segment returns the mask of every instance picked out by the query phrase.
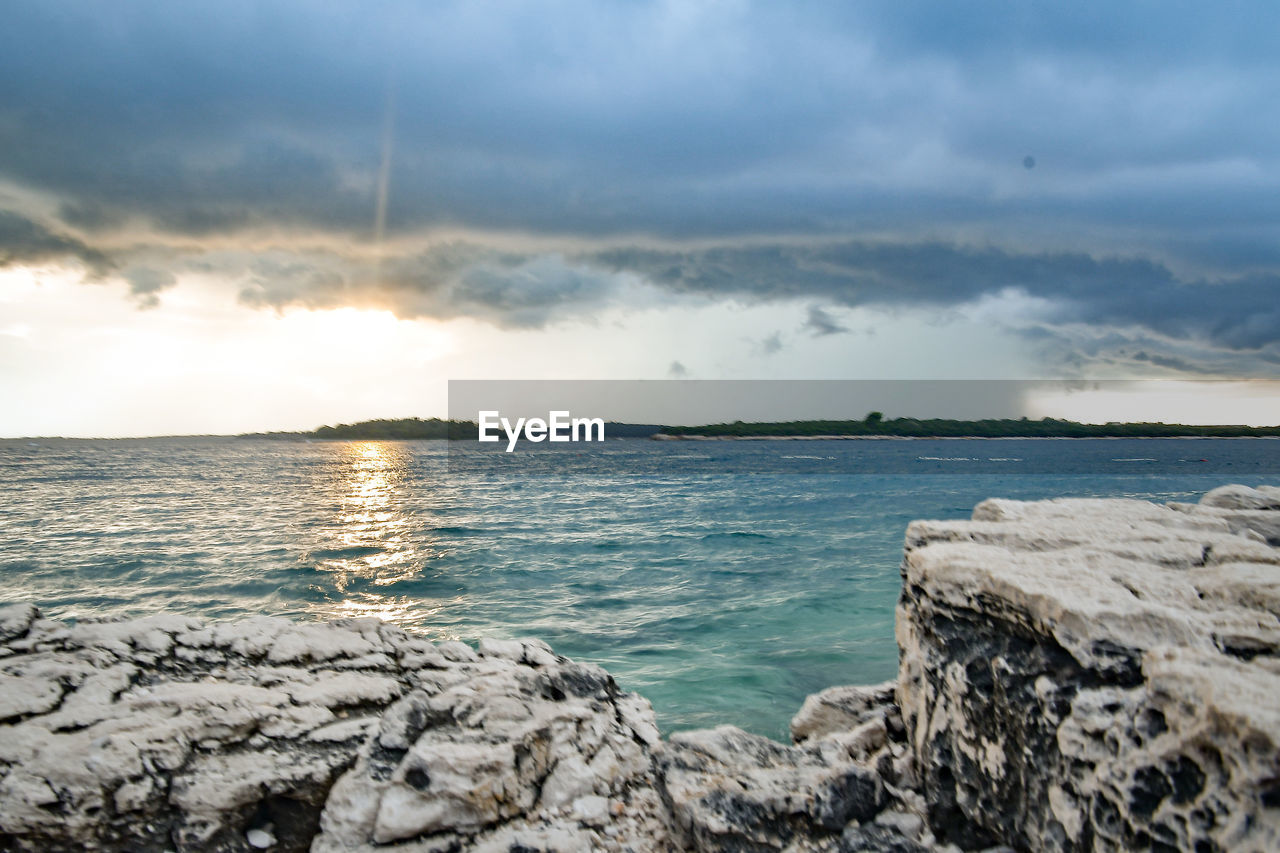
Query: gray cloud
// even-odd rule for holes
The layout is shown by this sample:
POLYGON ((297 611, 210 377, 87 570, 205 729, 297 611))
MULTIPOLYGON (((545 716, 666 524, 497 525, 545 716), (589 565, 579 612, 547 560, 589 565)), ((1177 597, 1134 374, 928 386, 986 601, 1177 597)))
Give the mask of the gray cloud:
POLYGON ((620 275, 570 260, 560 253, 513 253, 477 244, 457 242, 439 245, 425 251, 373 261, 353 259, 329 252, 299 254, 278 252, 265 255, 221 253, 204 262, 204 271, 217 271, 244 281, 239 300, 251 306, 281 308, 291 305, 326 309, 347 304, 388 308, 402 317, 476 318, 507 328, 537 328, 568 317, 580 317, 609 303, 621 283, 620 275))
POLYGON ((1088 3, 1026 14, 997 1, 988 12, 957 14, 926 4, 806 4, 799 10, 764 4, 697 7, 677 14, 666 4, 636 2, 603 10, 585 0, 571 0, 551 10, 505 9, 500 16, 469 3, 332 3, 319 12, 309 3, 131 4, 110 9, 49 0, 11 5, 0 40, 0 138, 6 150, 0 177, 57 196, 64 221, 79 228, 110 228, 130 220, 164 232, 203 235, 285 226, 370 238, 387 79, 396 81, 397 139, 388 227, 395 231, 454 226, 595 235, 645 232, 669 236, 840 232, 868 227, 922 233, 942 225, 1027 228, 1052 235, 1110 224, 1154 224, 1190 235, 1222 223, 1223 213, 1276 229, 1280 116, 1259 107, 1280 84, 1280 61, 1259 36, 1280 13, 1253 7, 1248 15, 1205 15, 1190 7, 1153 14, 1112 4, 1088 3), (1019 163, 1033 149, 1041 163, 1031 175, 1019 163))
POLYGON ((820 337, 835 334, 846 333, 850 330, 841 324, 829 313, 817 305, 809 305, 807 316, 802 327, 808 330, 813 337, 820 337))
POLYGON ((144 266, 132 266, 122 271, 122 276, 128 283, 130 292, 137 300, 140 307, 147 308, 157 307, 160 303, 158 294, 176 285, 177 279, 173 273, 167 270, 144 266))
POLYGON ((784 347, 780 331, 776 331, 754 344, 753 348, 756 354, 765 357, 774 355, 781 351, 784 347))
POLYGON ((1201 340, 1173 339, 1136 328, 1118 329, 1082 324, 1047 326, 1034 324, 1017 330, 1037 351, 1040 362, 1051 372, 1065 372, 1086 375, 1104 373, 1111 375, 1207 376, 1272 377, 1280 360, 1280 348, 1273 346, 1255 350, 1236 350, 1219 347, 1201 340))
POLYGON ((762 299, 819 298, 843 306, 902 306, 949 308, 1013 290, 1045 301, 1044 316, 1057 322, 1143 327, 1173 339, 1199 339, 1227 349, 1258 349, 1280 343, 1280 274, 1254 274, 1222 279, 1181 278, 1165 265, 1146 258, 1098 257, 1078 252, 1023 252, 935 243, 847 241, 820 245, 773 245, 681 251, 646 249, 616 249, 595 254, 595 261, 613 270, 630 270, 674 292, 750 296, 762 299))
POLYGON ((1163 367, 1178 372, 1194 373, 1199 369, 1194 363, 1180 357, 1156 354, 1150 354, 1143 350, 1139 350, 1131 355, 1133 361, 1147 362, 1159 367, 1163 367))
POLYGON ((94 278, 120 272, 140 305, 152 305, 183 270, 213 273, 232 282, 244 303, 258 307, 378 305, 406 316, 473 317, 506 327, 529 328, 592 314, 619 299, 625 282, 643 281, 676 295, 810 304, 804 329, 817 337, 845 331, 831 307, 946 310, 1017 292, 1034 301, 1034 315, 1010 319, 1026 336, 1043 335, 1045 358, 1058 364, 1120 364, 1176 370, 1212 363, 1255 372, 1274 362, 1280 328, 1280 140, 1280 58, 1272 44, 1280 10, 1253 4, 1246 14, 1210 14, 1194 3, 1147 8, 1091 1, 1059 7, 991 0, 978 12, 923 2, 698 5, 566 3, 494 10, 472 3, 273 2, 93 4, 19 1, 8 6, 0 46, 0 184, 41 202, 0 212, 0 265, 77 259, 94 278), (388 80, 394 81, 396 139, 383 259, 373 259, 375 204, 388 80), (512 251, 517 234, 543 247, 512 251), (470 236, 441 244, 440 232, 470 236))
POLYGON ((28 263, 40 263, 60 261, 70 258, 81 262, 91 276, 100 277, 110 272, 115 265, 107 254, 70 235, 56 232, 41 224, 13 211, 0 210, 0 267, 28 263))
MULTIPOLYGON (((569 252, 499 249, 485 243, 458 240, 385 257, 312 248, 247 250, 153 249, 136 245, 113 253, 10 212, 0 213, 0 261, 6 264, 76 258, 96 278, 119 272, 141 307, 155 307, 162 292, 176 284, 175 271, 202 272, 238 282, 240 301, 260 308, 364 306, 386 307, 403 317, 476 318, 507 328, 539 328, 566 318, 587 317, 622 298, 624 281, 644 282, 674 295, 772 302, 811 299, 802 328, 816 337, 849 331, 825 306, 947 310, 1014 293, 1032 298, 1033 315, 1008 319, 1027 336, 1055 337, 1057 328, 1080 323, 1123 336, 1147 334, 1146 357, 1124 356, 1122 362, 1171 368, 1239 361, 1254 374, 1280 350, 1280 275, 1261 272, 1216 279, 1178 276, 1166 265, 1146 257, 1098 257, 1080 252, 1027 252, 935 242, 841 241, 712 245, 693 249, 627 248, 569 252), (1205 356, 1199 363, 1168 351, 1185 343, 1241 354, 1238 359, 1205 356)), ((1051 358, 1070 367, 1090 363, 1109 347, 1096 336, 1088 347, 1057 348, 1051 358)), ((759 343, 766 356, 782 348, 780 334, 759 343)))

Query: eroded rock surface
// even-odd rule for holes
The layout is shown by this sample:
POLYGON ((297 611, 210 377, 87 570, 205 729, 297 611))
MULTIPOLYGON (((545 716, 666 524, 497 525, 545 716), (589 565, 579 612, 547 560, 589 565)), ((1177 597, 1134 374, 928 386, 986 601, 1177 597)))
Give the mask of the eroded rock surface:
POLYGON ((541 641, 486 641, 477 652, 460 643, 430 643, 372 618, 305 625, 268 617, 211 625, 184 616, 70 624, 41 619, 33 606, 0 608, 0 848, 33 850, 277 850, 440 849, 621 849, 614 837, 625 833, 635 850, 669 850, 664 812, 653 784, 651 753, 659 738, 648 702, 619 691, 608 673, 556 657, 541 641))
POLYGON ((255 851, 634 851, 771 849, 777 843, 794 850, 897 850, 922 834, 922 824, 894 817, 873 823, 894 799, 875 769, 890 740, 885 709, 870 711, 857 727, 830 726, 798 749, 740 732, 688 733, 663 744, 647 701, 619 690, 607 671, 559 657, 538 640, 432 643, 372 618, 306 625, 266 617, 221 624, 174 616, 72 624, 43 619, 29 604, 0 607, 0 850, 255 851), (734 802, 755 816, 739 830, 723 831, 716 820, 735 820, 734 802), (844 832, 862 846, 841 846, 844 832))
POLYGON ((940 836, 966 847, 1001 842, 1028 849, 1280 850, 1280 496, 1276 489, 1232 486, 1214 490, 1200 503, 1163 506, 1128 500, 985 501, 967 522, 917 522, 909 526, 897 626, 901 656, 898 695, 931 825, 940 836))

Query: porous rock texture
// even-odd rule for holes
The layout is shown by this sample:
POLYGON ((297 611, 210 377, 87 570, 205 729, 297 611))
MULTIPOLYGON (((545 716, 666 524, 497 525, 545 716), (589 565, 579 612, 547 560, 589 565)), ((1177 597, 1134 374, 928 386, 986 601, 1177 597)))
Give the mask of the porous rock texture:
POLYGON ((998 842, 1033 850, 1280 850, 1280 488, 1229 486, 1210 491, 1198 504, 1157 505, 1128 500, 985 501, 967 522, 916 522, 908 527, 897 628, 900 657, 898 697, 931 827, 939 837, 966 848, 998 842))
POLYGON ((908 528, 898 615, 899 679, 871 687, 835 687, 809 697, 792 722, 790 746, 728 726, 660 738, 648 702, 618 689, 608 672, 559 657, 537 640, 434 643, 371 618, 307 624, 266 617, 217 624, 180 616, 70 624, 46 619, 31 605, 0 606, 0 850, 244 851, 253 849, 335 851, 761 851, 1120 850, 1280 850, 1280 488, 1227 486, 1192 504, 1157 505, 1125 500, 986 501, 966 521, 914 523, 908 528))
MULTIPOLYGON (((244 851, 253 849, 335 851, 507 851, 830 850, 916 850, 907 837, 927 837, 921 821, 882 819, 893 798, 873 768, 890 741, 884 708, 870 714, 864 726, 793 748, 732 728, 682 735, 663 745, 647 700, 621 691, 604 669, 559 658, 537 640, 433 643, 371 618, 307 624, 263 617, 222 624, 177 616, 69 624, 42 618, 33 605, 0 607, 0 850, 244 851)), ((900 720, 893 727, 899 756, 905 749, 900 720)))

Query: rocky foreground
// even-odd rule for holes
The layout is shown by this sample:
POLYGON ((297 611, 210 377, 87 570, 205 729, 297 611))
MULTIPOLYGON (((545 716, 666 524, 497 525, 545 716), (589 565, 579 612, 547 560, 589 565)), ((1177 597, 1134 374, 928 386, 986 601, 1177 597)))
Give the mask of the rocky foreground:
POLYGON ((373 619, 302 624, 266 617, 219 624, 181 616, 70 624, 45 619, 29 604, 0 608, 0 850, 621 851, 912 851, 1004 847, 1035 850, 1280 850, 1280 488, 1227 486, 1190 505, 1159 506, 1124 500, 986 501, 964 522, 915 522, 907 532, 897 632, 901 653, 899 680, 879 686, 834 688, 809 698, 792 723, 793 745, 784 745, 727 726, 660 739, 650 706, 597 667, 565 660, 536 640, 435 644, 373 619))

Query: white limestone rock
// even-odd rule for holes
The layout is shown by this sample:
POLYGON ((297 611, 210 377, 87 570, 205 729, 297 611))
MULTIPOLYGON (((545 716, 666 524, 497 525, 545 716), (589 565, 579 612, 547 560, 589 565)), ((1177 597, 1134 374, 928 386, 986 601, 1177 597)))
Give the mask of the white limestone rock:
POLYGON ((350 771, 334 784, 313 849, 317 851, 369 850, 387 844, 424 845, 423 849, 509 849, 501 844, 539 844, 547 850, 597 850, 605 841, 599 830, 619 823, 619 816, 602 807, 610 799, 633 804, 627 837, 634 850, 670 850, 666 816, 656 792, 649 747, 624 720, 617 703, 626 697, 602 669, 554 658, 543 645, 514 641, 507 643, 482 642, 477 662, 459 665, 467 678, 409 692, 387 710, 350 771))
POLYGON ((0 606, 0 643, 6 643, 26 635, 32 625, 39 616, 39 610, 35 605, 28 603, 17 603, 0 606))
POLYGON ((384 656, 372 671, 318 670, 272 665, 286 660, 307 663, 347 661, 386 648, 386 637, 409 639, 409 635, 375 621, 296 625, 285 620, 259 618, 207 625, 190 617, 158 616, 128 621, 85 621, 72 625, 41 619, 33 607, 11 606, 0 610, 6 655, 0 657, 0 836, 6 849, 161 849, 175 843, 188 850, 242 849, 249 831, 267 832, 254 822, 274 823, 275 849, 302 849, 315 831, 328 789, 363 744, 371 719, 411 686, 409 675, 384 656))
POLYGON ((395 841, 401 849, 504 848, 527 841, 548 850, 605 850, 624 837, 635 851, 669 851, 668 817, 656 791, 651 753, 658 741, 652 710, 644 700, 621 692, 603 669, 559 659, 541 640, 483 641, 479 654, 460 642, 435 644, 370 618, 303 625, 266 617, 210 625, 184 616, 65 624, 41 618, 34 607, 17 604, 0 610, 0 841, 6 850, 236 850, 371 849, 395 841))
POLYGON ((818 749, 786 746, 727 725, 714 730, 675 733, 659 757, 662 789, 686 848, 703 851, 773 849, 813 850, 832 849, 849 822, 870 821, 887 803, 883 783, 875 772, 847 758, 833 761, 818 749))
POLYGON ((1259 510, 1280 511, 1280 493, 1273 486, 1256 489, 1237 484, 1231 484, 1216 488, 1205 494, 1200 501, 1200 506, 1228 509, 1259 510))
POLYGON ((483 638, 478 642, 478 653, 482 656, 504 658, 519 663, 523 663, 535 666, 546 666, 555 664, 557 659, 546 642, 533 638, 525 638, 513 640, 502 640, 483 638))
POLYGON ((893 704, 897 681, 892 681, 868 687, 856 686, 833 687, 807 697, 801 709, 791 721, 790 728, 793 743, 800 743, 812 738, 850 730, 874 718, 884 718, 887 708, 893 704))
POLYGON ((966 848, 998 843, 1045 850, 1134 849, 1161 845, 1184 850, 1280 849, 1280 626, 1280 562, 1272 532, 1280 521, 1271 490, 1229 487, 1212 491, 1201 504, 1164 507, 1127 500, 984 501, 969 522, 914 522, 908 529, 896 633, 901 651, 898 697, 933 832, 966 848))

